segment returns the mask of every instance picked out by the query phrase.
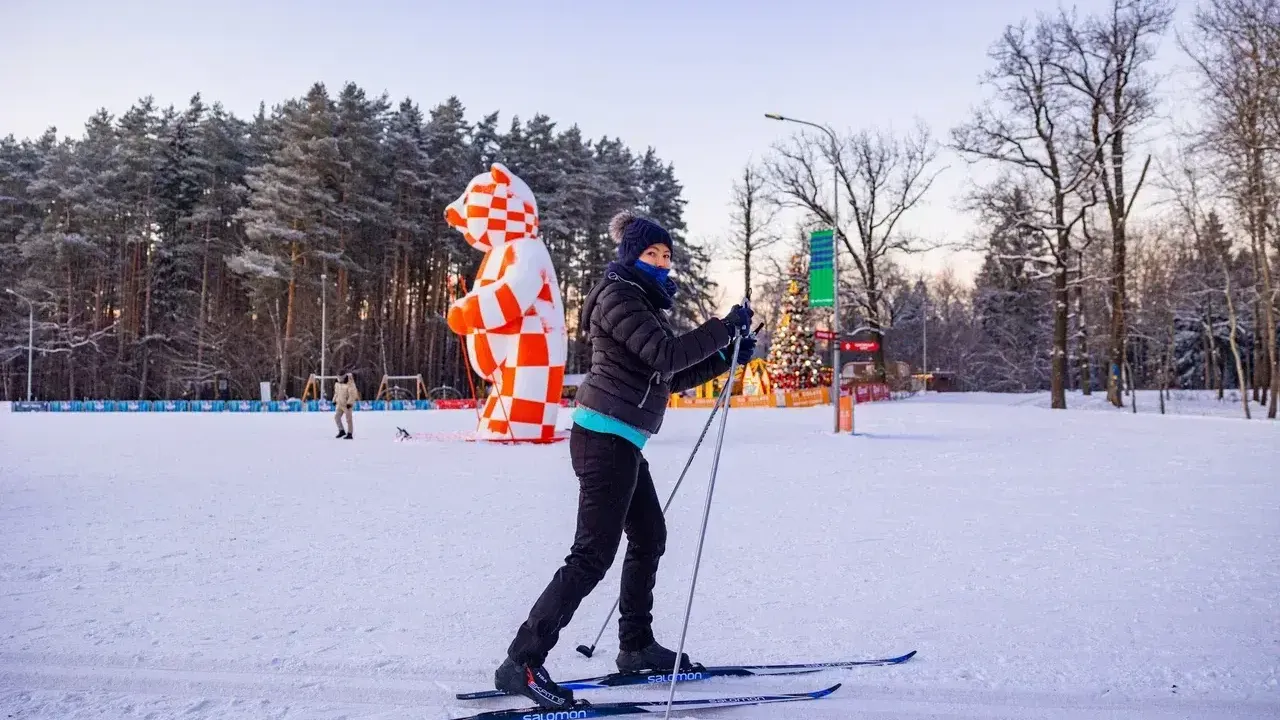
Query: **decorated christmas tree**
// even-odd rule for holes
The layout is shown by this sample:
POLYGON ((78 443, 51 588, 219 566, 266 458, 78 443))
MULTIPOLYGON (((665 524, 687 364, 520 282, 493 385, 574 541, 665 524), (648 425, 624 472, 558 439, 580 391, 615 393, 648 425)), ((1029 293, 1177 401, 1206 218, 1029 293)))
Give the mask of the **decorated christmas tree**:
POLYGON ((791 258, 788 286, 778 324, 773 336, 767 362, 775 389, 788 390, 821 386, 821 360, 814 348, 814 331, 809 304, 808 281, 801 254, 791 258))

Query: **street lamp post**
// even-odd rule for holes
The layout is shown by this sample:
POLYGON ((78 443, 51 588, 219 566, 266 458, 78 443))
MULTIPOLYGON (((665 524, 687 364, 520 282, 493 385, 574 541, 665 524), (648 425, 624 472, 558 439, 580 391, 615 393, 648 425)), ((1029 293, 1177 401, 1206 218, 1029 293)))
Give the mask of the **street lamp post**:
POLYGON ((922 307, 921 311, 922 331, 922 360, 921 373, 928 373, 927 364, 927 317, 928 309, 927 288, 922 281, 918 281, 916 286, 921 298, 922 307))
POLYGON ((29 402, 33 400, 33 360, 34 338, 34 303, 29 299, 10 289, 6 289, 7 293, 13 295, 27 303, 29 308, 29 328, 28 351, 27 382, 26 400, 29 402))
POLYGON ((833 407, 833 432, 838 434, 840 430, 840 332, 839 297, 840 293, 839 266, 839 183, 838 142, 834 133, 826 127, 811 122, 786 117, 772 113, 765 113, 767 118, 780 121, 798 123, 816 128, 827 134, 831 141, 832 149, 833 195, 833 207, 832 214, 833 234, 832 238, 833 306, 832 330, 834 337, 832 341, 832 366, 831 399, 833 407))
POLYGON ((320 397, 322 400, 326 397, 323 384, 327 373, 327 293, 327 272, 320 275, 321 282, 322 302, 322 326, 320 374, 320 397))
POLYGON ((927 298, 924 305, 925 309, 925 314, 922 318, 922 371, 927 373, 927 317, 927 298))

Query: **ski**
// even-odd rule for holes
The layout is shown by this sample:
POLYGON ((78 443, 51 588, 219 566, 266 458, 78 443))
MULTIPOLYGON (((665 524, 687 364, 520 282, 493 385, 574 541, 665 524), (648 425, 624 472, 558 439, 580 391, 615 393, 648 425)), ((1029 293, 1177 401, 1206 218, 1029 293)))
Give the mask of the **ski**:
MULTIPOLYGON (((698 681, 721 677, 742 677, 805 674, 824 670, 865 666, 880 666, 901 664, 916 654, 914 650, 901 656, 889 658, 794 664, 702 666, 695 665, 692 671, 679 673, 676 680, 680 682, 698 681)), ((613 687, 670 683, 672 679, 671 673, 627 672, 616 672, 611 674, 557 683, 562 687, 573 691, 601 689, 613 687)), ((513 694, 506 691, 493 689, 456 694, 458 700, 471 700, 507 696, 513 694)))
MULTIPOLYGON (((668 702, 664 701, 630 701, 599 703, 592 703, 585 701, 569 709, 560 710, 537 707, 489 711, 452 720, 573 720, 624 715, 665 712, 668 702)), ((791 693, 697 699, 678 699, 671 702, 672 710, 696 710, 740 706, 760 705, 819 699, 830 694, 840 687, 838 683, 822 690, 804 693, 791 693)))

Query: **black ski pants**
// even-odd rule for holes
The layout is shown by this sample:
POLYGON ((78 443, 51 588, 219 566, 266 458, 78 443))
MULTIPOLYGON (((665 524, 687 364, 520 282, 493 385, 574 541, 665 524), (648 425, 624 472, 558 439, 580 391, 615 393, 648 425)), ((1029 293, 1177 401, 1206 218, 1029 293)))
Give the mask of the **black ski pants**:
POLYGON ((666 549, 666 525, 647 462, 637 447, 622 437, 600 433, 574 425, 569 436, 572 465, 580 484, 575 538, 563 566, 556 571, 509 646, 508 655, 514 660, 536 666, 541 665, 584 598, 596 587, 613 563, 624 531, 629 542, 622 566, 619 612, 619 648, 638 651, 653 642, 652 625, 653 590, 660 558, 666 549))

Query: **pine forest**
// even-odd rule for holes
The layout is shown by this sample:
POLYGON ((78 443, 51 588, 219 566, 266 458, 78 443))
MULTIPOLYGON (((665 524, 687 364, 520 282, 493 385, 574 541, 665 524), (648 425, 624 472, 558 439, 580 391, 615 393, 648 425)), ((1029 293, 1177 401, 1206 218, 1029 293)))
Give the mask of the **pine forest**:
MULTIPOLYGON (((443 320, 449 303, 465 291, 482 257, 444 222, 444 208, 493 160, 507 164, 538 192, 542 233, 557 266, 572 333, 578 304, 615 252, 606 230, 612 213, 634 207, 662 222, 677 238, 677 260, 683 271, 678 319, 686 323, 713 311, 705 250, 682 240, 683 193, 672 169, 653 150, 637 151, 609 138, 591 139, 542 115, 501 125, 498 112, 468 123, 463 106, 453 98, 425 112, 410 100, 394 104, 349 83, 335 95, 319 83, 302 96, 241 119, 196 95, 185 108, 158 107, 145 98, 117 119, 101 112, 89 119, 79 139, 61 139, 53 128, 36 140, 0 139, 0 284, 32 303, 6 302, 0 321, 0 362, 5 398, 23 398, 30 309, 35 314, 37 396, 44 399, 194 399, 214 396, 221 380, 233 398, 257 397, 259 381, 270 380, 277 398, 299 397, 310 374, 320 374, 322 338, 328 374, 351 371, 369 398, 383 375, 423 375, 427 386, 471 396, 462 348, 443 320)), ((582 372, 583 348, 571 341, 568 372, 582 372)))

